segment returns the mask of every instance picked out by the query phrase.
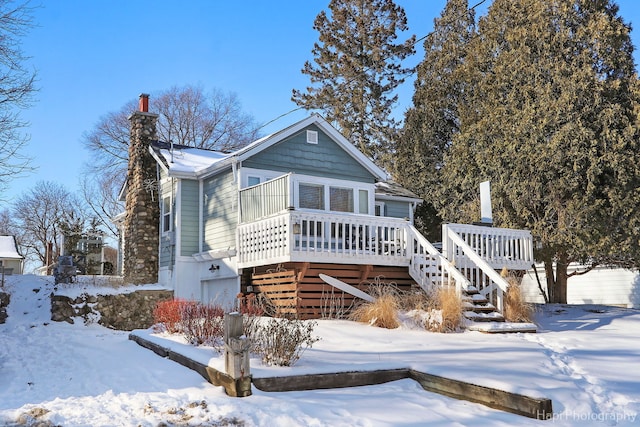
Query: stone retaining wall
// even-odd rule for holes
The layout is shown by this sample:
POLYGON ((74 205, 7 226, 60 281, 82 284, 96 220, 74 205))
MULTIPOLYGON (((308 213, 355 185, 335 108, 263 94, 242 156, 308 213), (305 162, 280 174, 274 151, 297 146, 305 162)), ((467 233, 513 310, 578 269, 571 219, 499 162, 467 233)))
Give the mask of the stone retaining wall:
POLYGON ((96 322, 103 326, 113 329, 130 331, 136 329, 146 329, 154 325, 153 312, 158 302, 173 299, 173 291, 167 290, 139 290, 134 292, 108 295, 90 295, 85 293, 78 297, 72 298, 62 295, 51 295, 51 320, 56 321, 65 321, 73 324, 76 318, 80 318, 86 323, 96 322))
POLYGON ((0 292, 0 324, 6 323, 5 322, 6 318, 8 317, 6 309, 10 302, 10 294, 4 292, 0 292))

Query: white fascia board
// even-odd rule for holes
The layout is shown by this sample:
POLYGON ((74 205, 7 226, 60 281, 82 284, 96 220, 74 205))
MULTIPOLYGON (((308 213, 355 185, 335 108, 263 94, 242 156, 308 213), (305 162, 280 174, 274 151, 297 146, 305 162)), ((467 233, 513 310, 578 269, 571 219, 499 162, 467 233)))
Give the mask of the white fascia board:
POLYGON ((166 166, 160 157, 159 158, 155 150, 150 146, 149 145, 148 150, 151 155, 164 171, 168 173, 169 171, 168 167, 166 166))
POLYGON ((240 149, 228 157, 194 173, 186 173, 170 172, 168 175, 181 178, 201 179, 214 174, 231 166, 235 163, 239 163, 261 152, 266 149, 299 132, 310 125, 315 124, 320 128, 359 163, 373 175, 381 181, 385 181, 389 179, 389 175, 361 152, 328 122, 317 114, 314 114, 284 129, 255 141, 247 146, 240 149))
MULTIPOLYGON (((256 141, 244 148, 237 151, 233 157, 237 162, 241 162, 301 131, 310 125, 315 124, 320 128, 340 146, 374 176, 383 181, 389 179, 388 174, 360 151, 329 123, 323 118, 316 114, 310 116, 282 130, 256 141)), ((214 165, 212 169, 208 169, 207 172, 212 172, 223 167, 227 161, 214 165)))
POLYGON ((375 197, 376 200, 387 200, 400 201, 420 204, 425 200, 418 198, 414 198, 402 196, 386 195, 380 194, 376 194, 375 197))

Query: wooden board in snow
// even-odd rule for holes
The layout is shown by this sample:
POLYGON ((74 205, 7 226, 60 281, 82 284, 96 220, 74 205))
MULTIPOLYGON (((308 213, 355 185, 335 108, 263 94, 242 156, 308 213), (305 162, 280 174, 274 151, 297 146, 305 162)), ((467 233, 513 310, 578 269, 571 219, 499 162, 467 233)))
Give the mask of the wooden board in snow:
POLYGON ((365 300, 369 302, 374 302, 375 300, 372 296, 348 284, 330 276, 323 274, 319 274, 320 278, 327 283, 339 289, 352 295, 360 298, 365 300))

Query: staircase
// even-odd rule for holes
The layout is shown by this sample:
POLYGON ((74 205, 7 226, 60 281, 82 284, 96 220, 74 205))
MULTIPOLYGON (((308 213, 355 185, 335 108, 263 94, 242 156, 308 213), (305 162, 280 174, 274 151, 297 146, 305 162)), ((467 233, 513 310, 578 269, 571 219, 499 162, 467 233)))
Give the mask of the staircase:
POLYGON ((460 229, 448 225, 443 228, 443 235, 450 240, 449 251, 443 250, 444 254, 439 251, 410 225, 410 239, 413 249, 409 270, 411 275, 423 289, 428 290, 434 286, 445 286, 454 287, 462 297, 466 324, 466 329, 488 333, 536 332, 538 327, 532 323, 524 323, 506 322, 502 314, 504 298, 509 284, 496 270, 497 265, 504 264, 516 269, 526 266, 532 253, 530 235, 518 236, 514 239, 504 235, 495 237, 497 233, 515 233, 520 231, 508 230, 466 226, 460 229), (501 259, 495 259, 495 253, 502 253, 501 259), (494 234, 493 238, 487 238, 486 234, 494 234))
POLYGON ((518 332, 527 333, 533 333, 537 332, 537 326, 532 323, 526 323, 506 322, 504 316, 498 311, 496 307, 492 304, 473 286, 472 286, 462 292, 463 312, 466 322, 466 329, 473 331, 477 331, 487 333, 514 333, 518 332))

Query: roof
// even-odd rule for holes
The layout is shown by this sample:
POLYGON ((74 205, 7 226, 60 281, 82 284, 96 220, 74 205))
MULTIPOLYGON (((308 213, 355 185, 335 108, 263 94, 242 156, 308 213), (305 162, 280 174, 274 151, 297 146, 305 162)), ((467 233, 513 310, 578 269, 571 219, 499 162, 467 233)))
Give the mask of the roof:
POLYGON ((422 199, 414 193, 407 189, 392 181, 385 181, 376 183, 375 192, 377 198, 402 199, 420 203, 422 199))
POLYGON ((174 144, 172 148, 168 143, 156 142, 152 144, 152 153, 168 172, 170 176, 182 178, 200 178, 211 174, 247 159, 287 138, 312 124, 318 126, 349 154, 374 176, 379 180, 383 181, 387 179, 387 173, 361 152, 332 126, 324 119, 317 114, 313 114, 307 118, 272 134, 259 139, 248 145, 232 153, 224 153, 174 144))
POLYGON ((17 247, 14 236, 0 236, 0 259, 24 259, 18 252, 17 247))
POLYGON ((161 162, 168 171, 174 176, 198 176, 205 170, 211 166, 219 162, 228 158, 231 154, 216 151, 176 144, 171 145, 170 143, 155 141, 150 144, 155 158, 161 162))

